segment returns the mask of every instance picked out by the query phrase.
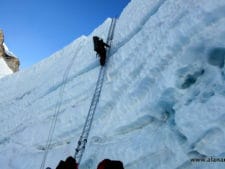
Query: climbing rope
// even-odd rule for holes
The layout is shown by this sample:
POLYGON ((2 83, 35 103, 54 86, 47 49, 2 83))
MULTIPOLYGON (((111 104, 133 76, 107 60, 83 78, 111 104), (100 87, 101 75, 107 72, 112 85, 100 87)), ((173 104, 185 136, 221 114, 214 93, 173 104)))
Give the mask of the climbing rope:
POLYGON ((106 57, 107 55, 105 66, 102 66, 99 73, 94 94, 92 98, 91 104, 85 122, 81 135, 77 144, 77 148, 75 150, 74 158, 75 158, 78 164, 80 164, 85 148, 87 141, 91 128, 95 112, 99 99, 101 92, 103 84, 106 68, 108 56, 109 56, 113 38, 115 28, 116 24, 116 18, 113 18, 110 26, 106 43, 110 46, 107 51, 106 57))
MULTIPOLYGON (((76 56, 75 54, 72 59, 68 65, 64 73, 62 81, 62 84, 60 88, 59 94, 59 98, 57 102, 53 116, 53 117, 49 131, 49 132, 46 145, 44 149, 44 153, 42 161, 40 168, 40 169, 44 169, 46 162, 46 161, 48 154, 52 141, 53 136, 56 125, 56 124, 61 107, 62 103, 64 90, 66 85, 66 82, 68 78, 69 73, 71 69, 76 56)), ((79 48, 77 49, 82 49, 80 48, 79 48)))
MULTIPOLYGON (((74 157, 77 161, 79 163, 80 163, 85 147, 90 130, 94 115, 95 110, 99 99, 103 82, 104 78, 106 63, 105 66, 101 67, 98 78, 95 91, 88 114, 86 120, 81 136, 78 142, 78 144, 74 157)), ((51 147, 52 140, 58 117, 61 108, 64 91, 67 79, 72 66, 76 55, 74 55, 71 61, 67 67, 64 73, 62 81, 62 85, 61 85, 59 93, 59 97, 54 113, 50 128, 46 145, 44 151, 44 153, 40 169, 44 169, 49 150, 51 147)), ((107 39, 107 44, 111 45, 113 37, 115 25, 116 23, 116 19, 112 19, 107 39)), ((108 56, 110 52, 110 47, 107 51, 107 56, 108 56)))

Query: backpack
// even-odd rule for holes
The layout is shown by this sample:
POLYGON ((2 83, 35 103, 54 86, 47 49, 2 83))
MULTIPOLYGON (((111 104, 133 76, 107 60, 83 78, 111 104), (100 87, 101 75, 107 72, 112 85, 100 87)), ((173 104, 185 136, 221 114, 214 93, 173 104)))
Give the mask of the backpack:
POLYGON ((98 53, 99 53, 100 47, 100 38, 96 36, 94 36, 93 39, 94 46, 94 50, 98 53))

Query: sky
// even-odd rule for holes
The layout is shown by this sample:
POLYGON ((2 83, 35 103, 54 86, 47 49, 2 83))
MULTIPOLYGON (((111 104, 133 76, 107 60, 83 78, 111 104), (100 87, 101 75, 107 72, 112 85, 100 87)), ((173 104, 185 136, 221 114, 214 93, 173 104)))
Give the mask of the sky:
POLYGON ((25 69, 63 48, 74 40, 82 35, 88 35, 108 17, 118 17, 124 8, 131 0, 57 0, 1 0, 0 7, 1 11, 0 18, 0 27, 4 32, 5 38, 5 42, 11 52, 13 52, 20 60, 21 64, 20 69, 25 69))

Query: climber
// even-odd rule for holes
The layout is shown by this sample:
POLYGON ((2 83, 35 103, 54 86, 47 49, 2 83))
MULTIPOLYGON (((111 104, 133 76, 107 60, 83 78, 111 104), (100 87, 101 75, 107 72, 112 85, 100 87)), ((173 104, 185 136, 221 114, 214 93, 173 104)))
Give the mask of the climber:
POLYGON ((105 159, 99 163, 97 167, 97 169, 124 169, 123 164, 121 161, 109 160, 110 159, 105 159))
POLYGON ((104 41, 100 38, 96 36, 93 36, 94 49, 97 53, 100 58, 100 62, 101 66, 104 66, 105 65, 106 55, 106 47, 110 47, 108 44, 104 43, 104 41))
POLYGON ((69 156, 65 161, 65 162, 61 160, 56 168, 57 169, 78 169, 78 164, 77 164, 75 159, 73 157, 69 156))

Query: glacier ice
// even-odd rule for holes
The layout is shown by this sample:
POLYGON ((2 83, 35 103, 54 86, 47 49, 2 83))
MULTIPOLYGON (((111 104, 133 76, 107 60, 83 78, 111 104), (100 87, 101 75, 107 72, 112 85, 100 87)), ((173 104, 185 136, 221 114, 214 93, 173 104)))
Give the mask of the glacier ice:
MULTIPOLYGON (((80 165, 81 169, 96 168, 98 162, 105 158, 122 160, 126 169, 146 168, 151 169, 205 169, 210 168, 219 169, 224 168, 224 163, 190 162, 191 158, 224 157, 225 151, 224 141, 225 137, 225 84, 224 52, 225 40, 225 4, 223 0, 196 1, 172 0, 168 1, 162 0, 132 0, 123 11, 118 19, 104 84, 84 156, 80 165)), ((82 130, 94 90, 100 66, 93 50, 92 35, 100 36, 106 39, 111 19, 109 18, 88 36, 82 36, 55 54, 28 69, 24 70, 0 80, 0 162, 4 169, 16 169, 39 168, 40 166, 51 120, 54 118, 55 109, 58 103, 62 102, 51 147, 46 165, 54 168, 61 159, 74 154, 74 148, 82 130), (60 101, 60 90, 64 84, 64 89, 60 101)))

